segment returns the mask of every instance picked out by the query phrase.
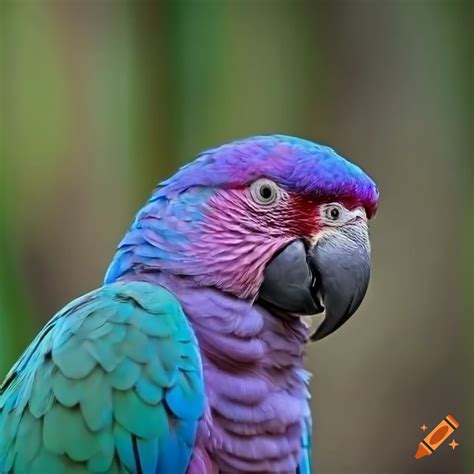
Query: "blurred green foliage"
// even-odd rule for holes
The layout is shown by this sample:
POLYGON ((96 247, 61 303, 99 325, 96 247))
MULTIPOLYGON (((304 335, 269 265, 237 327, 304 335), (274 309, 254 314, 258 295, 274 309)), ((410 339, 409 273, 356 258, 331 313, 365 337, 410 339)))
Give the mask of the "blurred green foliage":
MULTIPOLYGON (((0 5, 0 189, 0 375, 6 371, 45 321, 67 301, 101 284, 101 278, 115 247, 137 209, 157 182, 204 148, 246 135, 279 132, 307 137, 331 145, 363 165, 379 182, 382 193, 380 216, 374 226, 374 279, 360 320, 331 341, 310 350, 310 368, 316 367, 315 432, 318 465, 330 471, 415 471, 424 467, 411 460, 419 435, 411 432, 428 417, 443 417, 449 407, 467 419, 471 380, 468 361, 465 302, 472 300, 472 289, 464 282, 463 264, 472 261, 472 228, 464 232, 463 204, 473 183, 471 170, 473 2, 460 0, 370 1, 229 0, 201 1, 117 1, 3 0, 0 5), (401 433, 389 450, 374 454, 370 448, 384 436, 385 428, 401 433), (469 235, 467 259, 460 255, 459 233, 469 235), (353 397, 362 406, 348 413, 339 407, 353 397), (443 374, 443 385, 432 394, 433 379, 443 374), (438 348, 427 355, 419 354, 423 344, 438 348), (346 456, 337 455, 340 445, 346 446, 346 456)), ((455 458, 440 453, 431 466, 444 472, 460 471, 467 449, 455 458)), ((461 442, 468 447, 468 427, 461 442)))

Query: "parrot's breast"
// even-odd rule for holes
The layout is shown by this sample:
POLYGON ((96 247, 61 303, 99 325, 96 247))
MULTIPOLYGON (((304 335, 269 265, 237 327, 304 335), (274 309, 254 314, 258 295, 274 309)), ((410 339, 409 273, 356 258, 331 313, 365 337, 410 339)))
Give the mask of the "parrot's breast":
MULTIPOLYGON (((208 400, 208 414, 201 422, 198 437, 203 438, 211 457, 216 460, 221 472, 296 472, 300 456, 302 427, 302 420, 309 414, 306 383, 306 374, 301 367, 301 356, 296 344, 292 349, 283 332, 277 330, 271 320, 264 315, 264 326, 261 331, 259 344, 251 340, 247 341, 248 353, 240 337, 236 342, 236 347, 232 347, 229 339, 222 341, 223 357, 215 356, 220 341, 211 346, 208 335, 202 345, 204 351, 203 360, 205 387, 208 400), (234 348, 241 353, 241 363, 237 366, 227 358, 234 348), (255 361, 250 361, 250 355, 259 356, 255 361)), ((197 330, 198 339, 201 331, 197 330)))
POLYGON ((175 294, 182 304, 194 330, 201 350, 207 402, 207 411, 198 429, 198 446, 205 446, 206 453, 221 472, 296 472, 301 450, 302 425, 309 412, 307 383, 309 375, 303 368, 302 355, 307 336, 306 326, 299 320, 284 321, 275 317, 262 307, 243 301, 210 288, 192 288, 183 280, 164 277, 162 284, 175 294))

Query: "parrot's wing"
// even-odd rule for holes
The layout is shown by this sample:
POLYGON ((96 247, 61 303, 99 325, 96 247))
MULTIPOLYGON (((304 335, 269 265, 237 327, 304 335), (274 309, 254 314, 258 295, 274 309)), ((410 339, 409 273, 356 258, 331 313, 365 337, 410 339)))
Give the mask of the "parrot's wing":
POLYGON ((72 302, 47 324, 10 372, 0 389, 0 473, 132 472, 137 473, 184 473, 190 458, 195 440, 198 421, 203 413, 205 399, 199 350, 192 331, 176 299, 165 289, 143 282, 132 282, 107 285, 72 302))
POLYGON ((300 459, 297 471, 297 474, 312 474, 312 466, 311 445, 311 441, 312 425, 311 416, 309 415, 303 419, 303 430, 301 438, 301 452, 300 459))

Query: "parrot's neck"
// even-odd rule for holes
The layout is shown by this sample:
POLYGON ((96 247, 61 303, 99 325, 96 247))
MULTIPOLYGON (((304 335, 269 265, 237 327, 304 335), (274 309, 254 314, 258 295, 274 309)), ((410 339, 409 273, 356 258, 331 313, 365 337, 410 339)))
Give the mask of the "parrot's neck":
POLYGON ((225 292, 247 299, 255 298, 262 283, 265 268, 270 258, 283 247, 294 239, 293 235, 280 234, 265 238, 267 228, 257 228, 251 219, 247 221, 240 215, 229 218, 229 209, 238 210, 238 201, 233 195, 234 201, 227 201, 221 206, 210 206, 209 201, 213 191, 209 189, 194 189, 169 199, 161 198, 152 199, 139 212, 134 222, 120 243, 112 262, 107 271, 104 282, 110 283, 119 279, 129 279, 146 272, 154 274, 160 272, 176 275, 186 275, 202 286, 215 287, 225 292))
POLYGON ((307 383, 310 375, 303 369, 303 347, 307 339, 308 330, 304 322, 297 318, 285 321, 274 316, 261 307, 211 288, 199 287, 189 279, 158 273, 134 277, 145 278, 165 287, 177 297, 193 327, 203 356, 203 366, 208 404, 208 410, 200 425, 198 444, 205 446, 208 455, 217 465, 220 472, 296 472, 299 456, 302 419, 309 414, 307 383))

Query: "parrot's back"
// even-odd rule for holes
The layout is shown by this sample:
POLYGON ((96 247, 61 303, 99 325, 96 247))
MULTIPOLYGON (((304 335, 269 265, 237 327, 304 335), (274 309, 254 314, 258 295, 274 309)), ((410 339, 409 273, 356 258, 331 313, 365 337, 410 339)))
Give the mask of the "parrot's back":
POLYGON ((204 390, 200 355, 194 335, 180 306, 172 294, 158 286, 143 282, 109 284, 72 302, 49 321, 7 376, 0 389, 0 473, 124 472, 149 473, 184 472, 191 456, 198 423, 204 409, 204 390))

